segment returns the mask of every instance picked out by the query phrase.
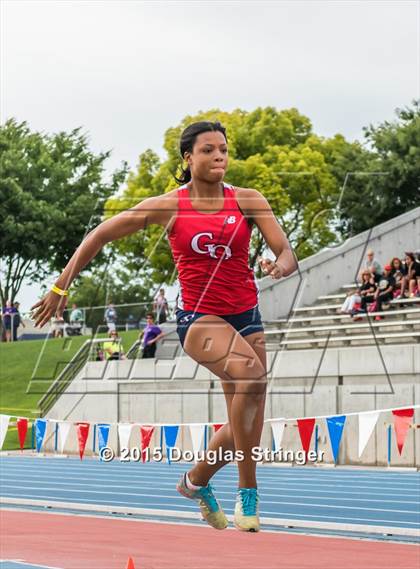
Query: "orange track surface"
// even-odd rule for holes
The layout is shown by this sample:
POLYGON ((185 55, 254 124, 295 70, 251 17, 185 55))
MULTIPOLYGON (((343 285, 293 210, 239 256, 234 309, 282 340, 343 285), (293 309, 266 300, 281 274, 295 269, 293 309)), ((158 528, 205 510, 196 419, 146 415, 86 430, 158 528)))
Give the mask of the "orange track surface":
POLYGON ((217 531, 207 527, 126 520, 7 510, 3 510, 0 515, 2 537, 0 555, 2 559, 19 559, 28 563, 43 564, 66 569, 125 569, 129 555, 134 559, 135 569, 356 569, 418 569, 420 565, 420 548, 415 545, 298 535, 262 531, 257 534, 242 533, 235 530, 217 531))

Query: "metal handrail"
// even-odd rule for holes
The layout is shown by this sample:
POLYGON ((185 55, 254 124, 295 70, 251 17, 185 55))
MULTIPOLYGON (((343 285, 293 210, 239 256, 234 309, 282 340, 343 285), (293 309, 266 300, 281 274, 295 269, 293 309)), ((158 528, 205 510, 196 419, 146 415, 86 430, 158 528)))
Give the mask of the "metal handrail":
MULTIPOLYGON (((40 415, 43 416, 48 412, 61 395, 66 389, 89 359, 90 358, 92 345, 99 344, 113 340, 110 338, 105 338, 101 339, 89 339, 82 345, 70 361, 50 386, 42 398, 38 401, 38 406, 40 409, 40 415)), ((119 338, 116 340, 120 343, 122 339, 119 338)))
POLYGON ((137 353, 138 355, 139 348, 141 344, 141 340, 136 340, 132 345, 128 351, 126 355, 127 359, 136 359, 137 353))

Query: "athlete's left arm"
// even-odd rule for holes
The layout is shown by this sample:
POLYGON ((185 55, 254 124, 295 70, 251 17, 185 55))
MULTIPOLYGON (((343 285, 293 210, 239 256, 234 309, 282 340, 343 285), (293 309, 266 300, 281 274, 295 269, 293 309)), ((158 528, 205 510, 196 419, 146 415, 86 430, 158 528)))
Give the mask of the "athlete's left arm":
POLYGON ((274 278, 279 278, 290 275, 297 270, 298 266, 297 260, 288 240, 286 235, 275 216, 266 198, 258 191, 254 189, 241 189, 240 194, 238 192, 238 198, 242 211, 255 222, 268 246, 272 251, 276 257, 276 261, 272 261, 268 259, 259 259, 262 268, 266 274, 270 274, 274 278))

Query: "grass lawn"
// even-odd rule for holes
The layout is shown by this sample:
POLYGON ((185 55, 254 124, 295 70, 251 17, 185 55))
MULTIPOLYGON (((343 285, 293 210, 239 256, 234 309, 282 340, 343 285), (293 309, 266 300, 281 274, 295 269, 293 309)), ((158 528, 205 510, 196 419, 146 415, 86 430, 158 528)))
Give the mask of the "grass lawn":
MULTIPOLYGON (((38 402, 49 386, 89 337, 85 336, 51 339, 45 340, 32 340, 10 343, 0 343, 0 414, 22 417, 33 419, 39 416, 38 402)), ((18 448, 17 429, 10 426, 3 448, 5 450, 18 448)), ((139 332, 135 330, 120 333, 124 350, 127 351, 137 338, 139 332)), ((30 432, 28 429, 27 446, 30 447, 30 432)), ((107 335, 98 335, 102 337, 107 335)))

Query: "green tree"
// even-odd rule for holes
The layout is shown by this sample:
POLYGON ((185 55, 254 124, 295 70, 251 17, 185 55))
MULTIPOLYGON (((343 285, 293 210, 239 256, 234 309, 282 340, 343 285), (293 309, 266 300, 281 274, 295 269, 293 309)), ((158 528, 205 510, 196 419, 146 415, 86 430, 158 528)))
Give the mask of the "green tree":
POLYGON ((420 100, 415 100, 410 107, 396 110, 396 119, 392 122, 385 121, 377 126, 371 125, 365 129, 366 144, 371 148, 371 160, 359 162, 355 160, 351 168, 351 156, 347 161, 349 170, 366 171, 365 175, 354 176, 343 197, 342 210, 342 220, 345 227, 352 227, 353 233, 358 233, 414 208, 420 206, 420 100))
MULTIPOLYGON (((126 177, 126 164, 113 173, 107 182, 103 181, 104 163, 111 153, 107 152, 96 155, 89 150, 87 138, 79 128, 68 133, 62 132, 53 135, 31 132, 27 123, 9 119, 0 129, 0 226, 0 250, 1 266, 0 299, 3 304, 6 299, 14 300, 25 278, 40 283, 48 273, 62 270, 82 240, 87 230, 98 224, 102 218, 105 200, 115 193, 126 177)), ((99 256, 95 262, 99 263, 104 259, 99 256)))
MULTIPOLYGON (((266 196, 276 216, 282 224, 299 257, 304 257, 329 244, 334 238, 334 231, 331 226, 332 208, 338 202, 339 184, 328 163, 326 154, 313 145, 312 125, 309 119, 293 109, 279 111, 272 107, 268 107, 249 112, 238 109, 228 113, 215 109, 192 116, 186 116, 179 125, 166 131, 164 142, 167 158, 162 161, 150 150, 140 155, 137 171, 129 176, 127 186, 122 195, 108 200, 106 206, 106 215, 110 216, 137 203, 150 196, 158 195, 171 190, 177 186, 173 176, 179 171, 181 160, 179 153, 179 140, 182 130, 190 123, 201 120, 218 120, 227 127, 230 163, 226 179, 238 186, 254 187, 266 196)), ((162 227, 152 226, 113 245, 116 254, 124 257, 128 269, 148 273, 149 282, 172 284, 176 274, 168 242, 162 227)), ((250 255, 250 266, 256 267, 258 276, 257 256, 264 250, 264 242, 258 230, 254 229, 251 240, 250 255)))

